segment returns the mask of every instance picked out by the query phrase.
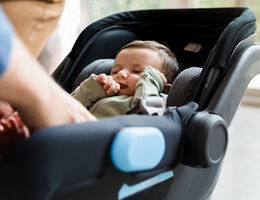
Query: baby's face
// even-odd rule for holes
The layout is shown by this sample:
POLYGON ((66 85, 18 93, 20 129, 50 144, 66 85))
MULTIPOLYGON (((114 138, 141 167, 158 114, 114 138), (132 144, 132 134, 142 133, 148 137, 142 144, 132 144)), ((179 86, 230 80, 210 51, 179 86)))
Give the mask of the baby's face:
POLYGON ((162 72, 163 68, 163 62, 159 55, 156 51, 150 49, 144 48, 139 48, 131 47, 129 48, 123 49, 123 50, 119 52, 115 59, 114 64, 111 71, 111 75, 116 82, 120 84, 120 90, 118 94, 119 95, 123 95, 134 96, 136 83, 137 83, 146 67, 150 66, 162 72))

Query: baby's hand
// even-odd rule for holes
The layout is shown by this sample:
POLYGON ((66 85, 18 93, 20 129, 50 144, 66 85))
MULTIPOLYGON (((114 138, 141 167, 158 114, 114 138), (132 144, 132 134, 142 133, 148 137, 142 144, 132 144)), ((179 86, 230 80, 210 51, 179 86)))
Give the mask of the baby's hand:
POLYGON ((107 97, 108 96, 112 96, 118 93, 120 89, 120 86, 118 82, 117 84, 117 82, 113 80, 112 76, 109 76, 105 74, 101 74, 99 75, 98 75, 96 79, 106 92, 107 97))
POLYGON ((163 82, 163 85, 166 86, 167 84, 167 80, 164 74, 158 70, 154 68, 153 68, 160 76, 163 82))

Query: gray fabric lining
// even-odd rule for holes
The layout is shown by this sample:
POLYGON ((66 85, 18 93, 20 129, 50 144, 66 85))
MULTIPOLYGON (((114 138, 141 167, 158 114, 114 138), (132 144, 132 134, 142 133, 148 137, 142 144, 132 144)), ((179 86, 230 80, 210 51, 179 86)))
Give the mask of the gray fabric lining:
POLYGON ((114 62, 114 59, 99 59, 91 63, 83 69, 75 80, 74 85, 73 83, 72 91, 74 91, 75 90, 77 86, 79 86, 81 82, 82 82, 86 79, 92 74, 97 74, 97 75, 102 73, 109 74, 110 74, 110 72, 114 62))
POLYGON ((181 106, 187 103, 191 100, 190 97, 192 91, 191 90, 196 79, 200 76, 202 69, 203 68, 195 67, 191 67, 189 68, 184 70, 178 75, 174 81, 170 90, 169 93, 167 100, 167 107, 170 106, 181 106))

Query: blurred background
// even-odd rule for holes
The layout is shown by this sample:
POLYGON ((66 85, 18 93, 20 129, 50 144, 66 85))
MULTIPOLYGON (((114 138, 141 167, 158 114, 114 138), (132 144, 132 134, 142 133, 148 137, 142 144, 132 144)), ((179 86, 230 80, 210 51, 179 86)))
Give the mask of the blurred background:
MULTIPOLYGON (((258 170, 260 165, 260 137, 259 133, 260 127, 259 119, 260 113, 260 74, 251 81, 229 130, 229 144, 227 153, 223 164, 223 168, 215 191, 213 195, 213 200, 246 200, 260 200, 260 171, 258 170)), ((219 0, 215 1, 209 0, 108 0, 66 0, 66 2, 63 14, 56 29, 50 38, 41 54, 38 58, 39 62, 44 66, 49 73, 52 73, 59 64, 66 56, 70 51, 74 43, 81 31, 93 22, 114 13, 124 11, 144 9, 173 8, 190 8, 225 7, 244 6, 252 8, 258 20, 260 16, 260 0, 219 0)), ((258 27, 256 38, 260 42, 260 30, 258 27)), ((256 21, 259 28, 260 22, 256 21)))

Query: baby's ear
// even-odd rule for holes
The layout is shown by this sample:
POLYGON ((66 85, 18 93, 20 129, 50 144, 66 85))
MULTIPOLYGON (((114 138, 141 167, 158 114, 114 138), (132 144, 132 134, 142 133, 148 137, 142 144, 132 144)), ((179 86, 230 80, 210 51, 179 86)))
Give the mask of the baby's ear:
POLYGON ((164 86, 164 88, 162 92, 165 94, 168 94, 172 85, 168 83, 164 86))

